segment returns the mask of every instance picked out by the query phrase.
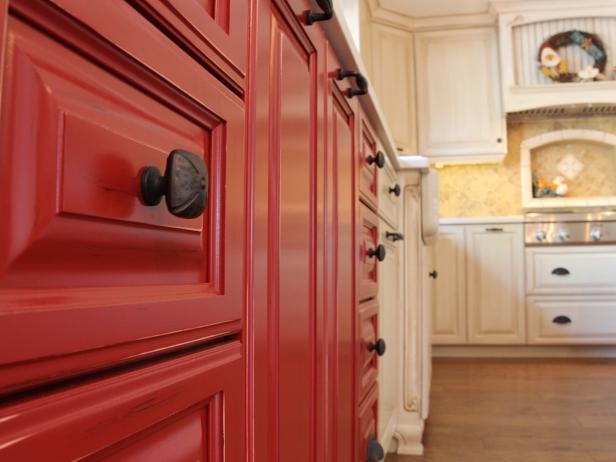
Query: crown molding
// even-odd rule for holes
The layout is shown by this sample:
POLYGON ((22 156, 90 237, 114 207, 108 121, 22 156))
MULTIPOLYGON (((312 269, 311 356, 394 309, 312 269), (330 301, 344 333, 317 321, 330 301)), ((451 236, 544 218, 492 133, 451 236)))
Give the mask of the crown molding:
POLYGON ((412 17, 395 12, 382 7, 378 0, 365 0, 373 22, 393 27, 412 32, 428 31, 432 30, 466 28, 486 26, 495 26, 497 21, 496 14, 491 11, 487 13, 462 15, 437 16, 429 17, 412 17))
POLYGON ((616 0, 584 0, 583 4, 578 0, 490 0, 490 11, 493 15, 509 13, 526 13, 543 11, 574 10, 579 14, 581 10, 585 12, 584 16, 588 16, 588 10, 612 8, 616 7, 616 0))

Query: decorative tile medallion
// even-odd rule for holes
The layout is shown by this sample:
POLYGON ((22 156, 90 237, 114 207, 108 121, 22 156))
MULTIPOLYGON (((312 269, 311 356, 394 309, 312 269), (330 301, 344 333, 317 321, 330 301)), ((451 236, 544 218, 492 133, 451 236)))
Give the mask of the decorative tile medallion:
POLYGON ((559 173, 569 180, 575 180, 584 169, 585 165, 572 154, 568 154, 557 164, 557 169, 559 173))

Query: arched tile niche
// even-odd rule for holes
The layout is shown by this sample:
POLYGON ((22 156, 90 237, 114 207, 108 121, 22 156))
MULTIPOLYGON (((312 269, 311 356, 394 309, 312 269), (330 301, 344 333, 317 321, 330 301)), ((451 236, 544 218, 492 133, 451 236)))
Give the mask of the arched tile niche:
MULTIPOLYGON (((616 207, 616 192, 609 195, 592 195, 588 196, 535 198, 533 194, 533 176, 534 170, 533 157, 537 152, 546 147, 560 144, 564 145, 572 143, 585 143, 590 150, 594 144, 604 151, 607 146, 612 151, 615 173, 616 171, 616 135, 598 130, 569 129, 550 132, 530 138, 521 143, 521 179, 523 208, 528 211, 569 210, 608 207, 616 207)), ((603 180, 606 181, 613 181, 613 191, 616 191, 616 173, 612 176, 607 170, 605 174, 611 177, 603 180)), ((584 174, 583 169, 580 175, 584 174)))

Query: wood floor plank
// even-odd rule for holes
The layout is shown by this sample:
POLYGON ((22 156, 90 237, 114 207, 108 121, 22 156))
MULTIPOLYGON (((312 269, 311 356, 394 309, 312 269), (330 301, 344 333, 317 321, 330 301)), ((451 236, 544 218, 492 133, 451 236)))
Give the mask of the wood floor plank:
POLYGON ((439 359, 434 360, 431 411, 424 440, 426 455, 419 457, 388 455, 386 462, 616 462, 616 360, 510 359, 439 359))

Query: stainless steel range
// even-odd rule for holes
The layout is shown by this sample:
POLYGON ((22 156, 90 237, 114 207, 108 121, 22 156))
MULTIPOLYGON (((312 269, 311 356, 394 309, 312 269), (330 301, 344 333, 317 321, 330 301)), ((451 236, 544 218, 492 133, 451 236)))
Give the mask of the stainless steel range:
POLYGON ((564 245, 585 245, 616 244, 616 210, 607 212, 545 214, 535 213, 527 214, 525 221, 525 242, 527 246, 564 245))

